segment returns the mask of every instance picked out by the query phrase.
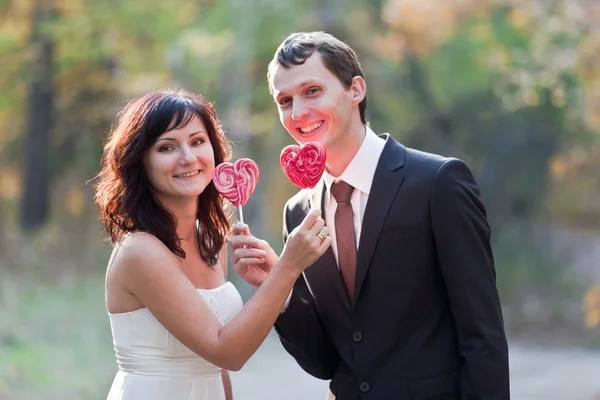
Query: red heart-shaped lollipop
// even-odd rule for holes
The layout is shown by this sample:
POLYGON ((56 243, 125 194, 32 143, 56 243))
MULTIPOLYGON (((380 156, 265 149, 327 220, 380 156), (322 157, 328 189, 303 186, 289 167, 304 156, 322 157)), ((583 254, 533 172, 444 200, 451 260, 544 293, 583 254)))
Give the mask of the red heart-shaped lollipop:
POLYGON ((319 181, 325 169, 326 155, 323 145, 318 142, 308 142, 301 146, 295 145, 291 145, 284 148, 281 153, 280 159, 280 163, 284 172, 291 182, 301 188, 313 188, 319 181))
POLYGON ((245 205, 256 186, 259 176, 259 170, 257 164, 252 160, 248 158, 243 158, 238 160, 233 164, 228 162, 224 162, 216 166, 213 176, 213 182, 217 190, 235 206, 241 206, 245 205))

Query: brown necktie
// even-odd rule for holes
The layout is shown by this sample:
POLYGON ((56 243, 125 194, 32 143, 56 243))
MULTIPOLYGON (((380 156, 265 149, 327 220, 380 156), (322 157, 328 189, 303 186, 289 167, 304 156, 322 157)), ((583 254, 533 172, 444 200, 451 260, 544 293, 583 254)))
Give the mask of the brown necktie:
POLYGON ((337 208, 335 214, 335 226, 339 268, 350 299, 354 298, 353 297, 357 258, 352 206, 350 202, 351 195, 354 189, 351 185, 343 181, 338 181, 332 185, 331 191, 337 203, 337 208))

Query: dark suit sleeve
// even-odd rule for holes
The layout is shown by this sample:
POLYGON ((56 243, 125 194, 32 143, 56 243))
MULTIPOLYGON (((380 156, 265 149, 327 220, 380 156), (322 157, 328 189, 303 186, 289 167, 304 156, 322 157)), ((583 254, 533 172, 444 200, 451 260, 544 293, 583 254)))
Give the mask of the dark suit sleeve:
MULTIPOLYGON (((339 361, 339 356, 320 318, 312 296, 302 274, 296 282, 287 308, 276 321, 275 328, 285 349, 293 356, 301 367, 309 374, 320 379, 332 379, 335 370, 339 361)), ((283 234, 285 242, 289 233, 288 228, 288 209, 287 204, 284 210, 284 223, 283 234)))
POLYGON ((451 159, 443 164, 437 172, 432 195, 431 215, 433 233, 442 273, 456 325, 460 353, 465 358, 465 363, 460 373, 460 385, 461 399, 503 400, 510 398, 509 385, 508 350, 499 298, 497 290, 494 262, 490 241, 490 229, 487 221, 486 212, 476 183, 468 167, 461 160, 451 159))

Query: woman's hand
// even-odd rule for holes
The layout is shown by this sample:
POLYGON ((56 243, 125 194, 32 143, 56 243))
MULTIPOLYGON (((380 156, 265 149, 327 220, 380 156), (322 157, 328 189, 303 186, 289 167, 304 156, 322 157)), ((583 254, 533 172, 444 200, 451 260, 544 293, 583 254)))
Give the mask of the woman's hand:
POLYGON ((320 218, 321 210, 317 209, 313 209, 307 215, 300 225, 293 230, 288 237, 285 247, 281 255, 280 260, 285 267, 290 269, 299 275, 302 272, 311 265, 328 249, 331 244, 332 240, 328 235, 328 229, 325 225, 324 219, 320 218))
POLYGON ((233 227, 229 243, 232 249, 232 262, 234 270, 241 278, 249 284, 258 287, 260 286, 279 258, 268 243, 253 236, 250 231, 248 225, 238 222, 233 227))

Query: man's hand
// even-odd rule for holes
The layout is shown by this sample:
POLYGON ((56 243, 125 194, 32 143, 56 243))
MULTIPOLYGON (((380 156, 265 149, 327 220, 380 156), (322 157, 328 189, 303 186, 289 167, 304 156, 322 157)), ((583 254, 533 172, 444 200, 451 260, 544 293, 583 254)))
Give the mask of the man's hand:
POLYGON ((270 246, 266 241, 258 239, 251 234, 248 225, 238 222, 233 226, 231 236, 229 242, 232 249, 232 260, 234 271, 247 283, 256 287, 260 286, 270 272, 278 257, 270 246))

